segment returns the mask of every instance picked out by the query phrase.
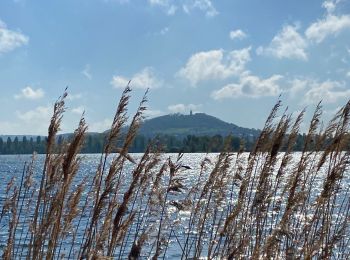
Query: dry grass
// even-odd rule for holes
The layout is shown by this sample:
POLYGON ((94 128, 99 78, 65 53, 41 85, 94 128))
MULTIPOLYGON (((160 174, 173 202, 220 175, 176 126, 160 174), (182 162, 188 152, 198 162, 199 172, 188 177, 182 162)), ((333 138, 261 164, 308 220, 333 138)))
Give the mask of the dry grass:
POLYGON ((77 182, 76 177, 82 160, 78 155, 83 144, 87 127, 82 117, 71 141, 57 148, 55 140, 65 109, 66 92, 56 103, 48 133, 47 150, 40 181, 35 183, 34 173, 35 155, 30 163, 24 166, 21 180, 13 180, 8 184, 0 218, 1 225, 7 229, 7 245, 1 249, 3 259, 79 259, 114 259, 165 258, 170 250, 175 250, 181 259, 206 257, 210 259, 270 258, 275 259, 323 258, 350 259, 350 241, 349 150, 349 129, 350 103, 346 104, 323 130, 320 125, 322 113, 321 104, 317 106, 305 139, 303 152, 296 155, 293 150, 305 111, 301 112, 295 119, 285 111, 277 118, 282 103, 277 102, 270 114, 252 152, 248 154, 243 152, 232 153, 227 145, 214 162, 207 157, 201 162, 195 181, 189 186, 186 173, 187 167, 183 167, 183 153, 173 159, 161 153, 161 147, 150 145, 140 160, 135 161, 128 151, 143 120, 147 92, 142 100, 121 146, 116 148, 117 141, 121 138, 121 132, 128 119, 127 110, 131 90, 128 85, 122 95, 94 177, 77 182), (188 212, 188 218, 182 218, 184 212, 188 212), (278 152, 287 146, 286 153, 278 152))

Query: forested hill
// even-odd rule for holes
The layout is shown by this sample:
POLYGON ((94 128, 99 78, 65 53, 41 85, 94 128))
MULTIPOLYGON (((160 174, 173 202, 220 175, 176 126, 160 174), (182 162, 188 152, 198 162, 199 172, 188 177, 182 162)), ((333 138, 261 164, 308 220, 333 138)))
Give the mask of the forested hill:
MULTIPOLYGON (((190 115, 174 114, 162 116, 150 119, 144 121, 133 143, 129 148, 129 152, 143 152, 149 143, 153 138, 157 138, 164 148, 165 152, 177 152, 181 151, 188 152, 220 152, 223 148, 225 136, 232 135, 232 146, 233 150, 238 150, 240 146, 241 140, 244 140, 246 150, 250 150, 259 134, 259 130, 240 127, 234 124, 227 123, 215 117, 202 113, 190 114, 190 115)), ((38 153, 45 153, 46 141, 46 137, 40 136, 0 136, 0 154, 27 154, 35 151, 38 153)), ((104 141, 108 133, 108 130, 103 133, 88 133, 85 139, 85 143, 82 149, 82 153, 100 153, 103 149, 104 141)), ((62 134, 57 136, 57 144, 69 141, 73 134, 62 134)), ((117 144, 122 145, 123 133, 117 144)), ((126 127, 123 132, 127 131, 126 127)))
POLYGON ((237 125, 225 122, 213 116, 208 115, 204 113, 198 113, 187 115, 179 114, 174 114, 166 115, 147 120, 143 124, 139 133, 148 137, 153 137, 159 135, 170 135, 178 137, 185 137, 189 135, 202 136, 209 136, 220 135, 224 136, 231 135, 238 137, 256 137, 259 135, 259 131, 255 129, 245 128, 237 126, 237 125))

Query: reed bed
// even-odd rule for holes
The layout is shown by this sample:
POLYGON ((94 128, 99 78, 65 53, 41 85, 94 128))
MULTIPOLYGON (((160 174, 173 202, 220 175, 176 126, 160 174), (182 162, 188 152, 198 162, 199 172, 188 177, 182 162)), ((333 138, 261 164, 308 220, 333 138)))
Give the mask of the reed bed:
POLYGON ((121 131, 128 121, 127 109, 131 91, 128 85, 122 94, 95 173, 77 182, 76 178, 82 159, 79 155, 88 128, 83 115, 71 140, 59 146, 55 141, 65 109, 66 92, 56 101, 48 133, 46 154, 40 178, 33 178, 36 158, 24 166, 21 180, 12 179, 5 192, 0 218, 1 228, 7 235, 6 245, 0 248, 2 259, 163 259, 172 257, 169 252, 177 252, 176 258, 187 259, 344 259, 350 259, 349 130, 350 102, 346 104, 324 128, 321 123, 322 111, 321 103, 317 106, 306 135, 303 151, 297 154, 293 152, 305 111, 294 117, 285 110, 280 116, 281 102, 277 102, 267 119, 253 150, 248 154, 242 149, 237 153, 230 152, 229 136, 226 147, 214 160, 207 156, 201 163, 193 181, 188 182, 190 167, 183 164, 183 157, 181 153, 175 158, 162 153, 162 146, 154 141, 138 161, 127 152, 143 122, 147 99, 147 91, 141 101, 126 134, 121 131), (121 139, 123 144, 117 147, 121 139))

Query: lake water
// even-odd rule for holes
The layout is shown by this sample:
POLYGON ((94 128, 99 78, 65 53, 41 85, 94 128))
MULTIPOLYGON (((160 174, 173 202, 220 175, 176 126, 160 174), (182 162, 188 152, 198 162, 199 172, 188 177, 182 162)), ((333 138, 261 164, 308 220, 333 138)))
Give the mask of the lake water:
MULTIPOLYGON (((13 177, 18 184, 20 182, 25 162, 29 162, 32 156, 26 155, 0 155, 0 172, 1 176, 0 187, 0 210, 6 197, 5 191, 8 184, 13 177)), ((196 182, 201 166, 202 160, 207 157, 213 162, 217 159, 218 154, 209 154, 195 153, 193 154, 184 154, 182 160, 182 164, 187 166, 191 169, 183 169, 181 173, 184 177, 185 185, 188 189, 196 182)), ((83 159, 73 187, 74 188, 83 178, 87 178, 88 181, 92 179, 95 174, 100 158, 100 154, 91 154, 87 155, 82 155, 83 159)), ((167 248, 166 259, 178 259, 181 255, 181 244, 183 241, 176 241, 176 239, 182 239, 186 237, 186 229, 183 225, 183 227, 173 231, 178 236, 170 240, 169 248, 167 248)), ((0 224, 0 255, 7 242, 8 228, 6 216, 4 216, 0 224)), ((34 178, 39 183, 43 162, 45 157, 42 155, 38 155, 34 165, 35 171, 34 178)), ((325 176, 321 173, 314 179, 312 198, 318 195, 322 189, 322 181, 325 176)), ((227 197, 222 206, 229 207, 234 204, 238 195, 238 187, 227 197)), ((190 212, 186 211, 179 211, 176 216, 177 220, 187 223, 190 212)), ((347 172, 341 186, 344 191, 350 184, 350 174, 347 172)), ((65 244, 62 245, 62 250, 67 256, 71 242, 68 238, 65 244)), ((84 234, 78 233, 75 239, 75 245, 78 247, 84 234)), ((177 154, 167 154, 162 157, 165 161, 167 157, 171 157, 175 161, 177 154)), ((205 252, 207 243, 209 237, 203 237, 203 246, 205 252)), ((128 255, 127 249, 118 257, 124 259, 128 255)), ((143 154, 132 154, 136 161, 140 159, 143 154)), ((170 216, 177 208, 169 206, 168 209, 170 216)), ((125 172, 131 171, 132 164, 126 164, 125 172)), ((293 161, 297 161, 300 157, 300 153, 295 153, 293 161)), ((22 239, 23 242, 18 250, 22 250, 26 245, 25 240, 22 239)), ((130 181, 126 179, 124 183, 126 187, 130 181)), ((23 226, 22 229, 26 232, 28 227, 23 226)), ((206 177, 210 171, 210 166, 207 170, 206 177)), ((343 198, 337 198, 340 204, 343 198)), ((248 154, 242 156, 247 159, 248 154)), ((146 244, 144 248, 151 246, 146 244)), ((149 256, 143 255, 144 259, 149 256)), ((345 196, 350 196, 347 192, 345 196)), ((131 175, 125 174, 126 177, 131 175)), ((281 158, 283 154, 278 157, 281 158)), ((223 212, 226 211, 224 207, 223 212)))
MULTIPOLYGON (((24 166, 31 162, 32 156, 30 155, 0 155, 0 172, 1 176, 0 189, 0 209, 1 209, 6 198, 5 190, 7 186, 12 180, 19 184, 21 180, 24 166)), ((82 159, 79 170, 73 183, 73 189, 85 178, 87 178, 87 183, 91 182, 96 171, 101 155, 99 154, 83 154, 85 155, 80 155, 82 159)), ((193 181, 200 168, 200 162, 206 157, 210 158, 214 161, 218 154, 191 153, 193 154, 185 154, 182 160, 183 164, 192 168, 186 170, 187 179, 186 179, 188 186, 193 181)), ((44 155, 36 155, 34 166, 34 173, 33 178, 38 187, 40 180, 42 171, 42 167, 44 163, 45 157, 44 155)), ((2 256, 2 251, 7 242, 8 232, 8 225, 5 223, 9 221, 5 216, 3 217, 0 229, 0 253, 2 256)), ((127 162, 124 172, 125 176, 129 176, 132 170, 133 164, 127 162)), ((179 255, 177 250, 170 249, 166 252, 171 258, 179 255)), ((80 245, 83 235, 82 233, 78 233, 74 243, 78 246, 80 245)), ((163 156, 163 160, 167 160, 168 157, 176 161, 177 154, 167 154, 163 156)), ((121 190, 120 198, 122 198, 122 193, 129 183, 129 179, 124 179, 124 186, 121 190)), ((132 156, 136 162, 140 160, 143 154, 139 153, 140 154, 132 154, 132 156)), ((63 247, 63 250, 69 251, 69 246, 71 245, 71 241, 66 243, 68 247, 63 247)), ((26 234, 28 226, 22 227, 25 231, 20 233, 26 234)), ((123 258, 127 257, 128 252, 125 251, 121 257, 123 258)), ((23 241, 22 245, 25 249, 27 244, 23 241)), ((111 155, 108 161, 110 162, 114 155, 111 155)), ((88 216, 86 214, 81 222, 84 224, 84 218, 88 216)), ((32 207, 35 207, 35 203, 32 201, 32 207)), ((187 216, 188 212, 183 214, 187 216)), ((22 236, 20 240, 24 240, 22 236)))

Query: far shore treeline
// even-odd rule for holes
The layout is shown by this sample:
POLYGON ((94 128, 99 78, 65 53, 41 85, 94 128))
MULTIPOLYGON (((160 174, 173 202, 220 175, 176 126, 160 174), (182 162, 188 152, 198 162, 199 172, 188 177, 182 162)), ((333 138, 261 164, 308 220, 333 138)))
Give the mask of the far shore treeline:
MULTIPOLYGON (((186 137, 179 137, 171 135, 162 135, 152 138, 142 135, 138 135, 129 149, 129 152, 134 153, 139 153, 144 152, 148 144, 152 142, 156 145, 161 143, 161 148, 164 152, 173 153, 182 152, 186 153, 203 152, 218 152, 222 151, 226 138, 230 138, 229 144, 230 143, 232 151, 237 151, 241 149, 245 151, 251 151, 253 145, 256 140, 252 137, 240 137, 242 138, 231 136, 229 137, 220 135, 208 136, 187 135, 186 137)), ((46 138, 41 136, 31 137, 22 136, 13 138, 8 137, 4 140, 0 136, 0 154, 31 154, 35 152, 39 154, 44 154, 46 147, 46 138)), ((107 135, 105 133, 95 134, 88 134, 85 140, 81 153, 100 153, 102 152, 107 135)), ((304 143, 304 136, 300 134, 294 147, 294 151, 301 151, 304 143)), ((69 143, 70 139, 70 135, 61 135, 55 140, 59 147, 64 142, 69 143)), ((118 142, 122 143, 124 139, 120 138, 118 142)))

